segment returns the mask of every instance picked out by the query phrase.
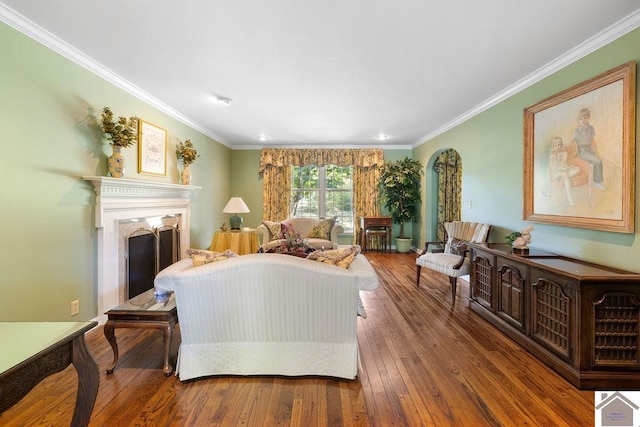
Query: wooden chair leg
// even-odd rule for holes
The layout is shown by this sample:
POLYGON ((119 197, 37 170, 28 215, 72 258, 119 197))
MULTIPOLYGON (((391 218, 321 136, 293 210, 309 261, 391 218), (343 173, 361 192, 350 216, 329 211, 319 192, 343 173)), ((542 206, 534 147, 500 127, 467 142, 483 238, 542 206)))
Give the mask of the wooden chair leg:
POLYGON ((419 285, 421 270, 421 266, 419 265, 417 265, 417 276, 416 285, 419 289, 419 285))
POLYGON ((456 292, 457 286, 457 277, 449 276, 449 280, 452 288, 452 300, 455 301, 456 292))

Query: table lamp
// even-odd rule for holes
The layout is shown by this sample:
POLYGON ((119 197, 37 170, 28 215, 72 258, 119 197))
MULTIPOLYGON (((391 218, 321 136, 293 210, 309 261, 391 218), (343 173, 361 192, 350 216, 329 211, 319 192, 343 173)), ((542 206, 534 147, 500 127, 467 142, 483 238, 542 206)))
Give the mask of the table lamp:
POLYGON ((246 204, 244 202, 241 197, 233 196, 229 201, 223 210, 223 213, 232 213, 235 215, 230 218, 230 222, 231 230, 240 230, 243 221, 242 217, 238 216, 237 213, 249 213, 250 211, 246 204))

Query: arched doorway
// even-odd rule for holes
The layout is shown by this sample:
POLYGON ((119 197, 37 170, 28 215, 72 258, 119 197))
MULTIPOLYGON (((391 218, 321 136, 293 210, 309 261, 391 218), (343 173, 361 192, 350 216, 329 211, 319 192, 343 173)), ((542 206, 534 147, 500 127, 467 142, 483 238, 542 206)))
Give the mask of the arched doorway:
POLYGON ((437 191, 436 216, 436 240, 443 241, 446 235, 444 230, 443 223, 450 221, 461 220, 462 163, 459 153, 454 149, 447 149, 439 154, 434 163, 433 169, 437 176, 437 191))

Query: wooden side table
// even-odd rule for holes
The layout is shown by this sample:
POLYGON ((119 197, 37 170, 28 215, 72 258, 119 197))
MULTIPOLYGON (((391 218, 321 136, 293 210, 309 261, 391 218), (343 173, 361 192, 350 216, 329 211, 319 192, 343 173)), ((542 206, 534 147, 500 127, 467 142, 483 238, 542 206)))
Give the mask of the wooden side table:
POLYGON ((215 232, 209 250, 217 252, 223 252, 226 250, 230 250, 236 254, 241 255, 253 253, 257 253, 260 245, 256 229, 252 229, 247 231, 242 230, 236 231, 226 231, 228 232, 219 231, 215 232))
POLYGON ((363 252, 367 250, 367 240, 366 235, 367 230, 371 229, 375 229, 378 231, 382 230, 386 230, 386 235, 387 245, 384 246, 391 247, 391 217, 360 217, 360 234, 359 239, 361 248, 363 252))
POLYGON ((112 374, 118 362, 119 354, 115 334, 115 328, 153 328, 162 330, 164 341, 164 364, 163 369, 165 376, 170 376, 174 369, 169 363, 169 352, 173 330, 178 319, 174 293, 155 297, 153 288, 106 312, 108 319, 104 326, 104 333, 114 352, 114 358, 112 366, 106 370, 107 374, 112 374))

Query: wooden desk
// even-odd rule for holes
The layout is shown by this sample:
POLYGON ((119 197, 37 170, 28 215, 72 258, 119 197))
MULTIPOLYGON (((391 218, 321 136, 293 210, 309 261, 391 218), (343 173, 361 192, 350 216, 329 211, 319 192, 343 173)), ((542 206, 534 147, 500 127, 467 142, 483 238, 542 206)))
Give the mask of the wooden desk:
POLYGON ((387 247, 391 248, 391 225, 392 227, 391 217, 361 217, 360 220, 360 245, 363 251, 367 250, 366 243, 366 230, 369 228, 387 228, 387 247))
POLYGON ((209 250, 217 252, 223 252, 226 250, 230 250, 239 255, 254 253, 257 253, 260 245, 256 229, 254 229, 247 231, 229 231, 225 232, 219 231, 215 232, 209 250))
POLYGON ((98 367, 86 346, 84 333, 97 325, 97 322, 0 322, 0 404, 0 413, 14 405, 45 377, 63 370, 72 362, 78 374, 78 388, 75 408, 71 426, 84 426, 88 425, 96 399, 99 383, 99 374, 98 367))

